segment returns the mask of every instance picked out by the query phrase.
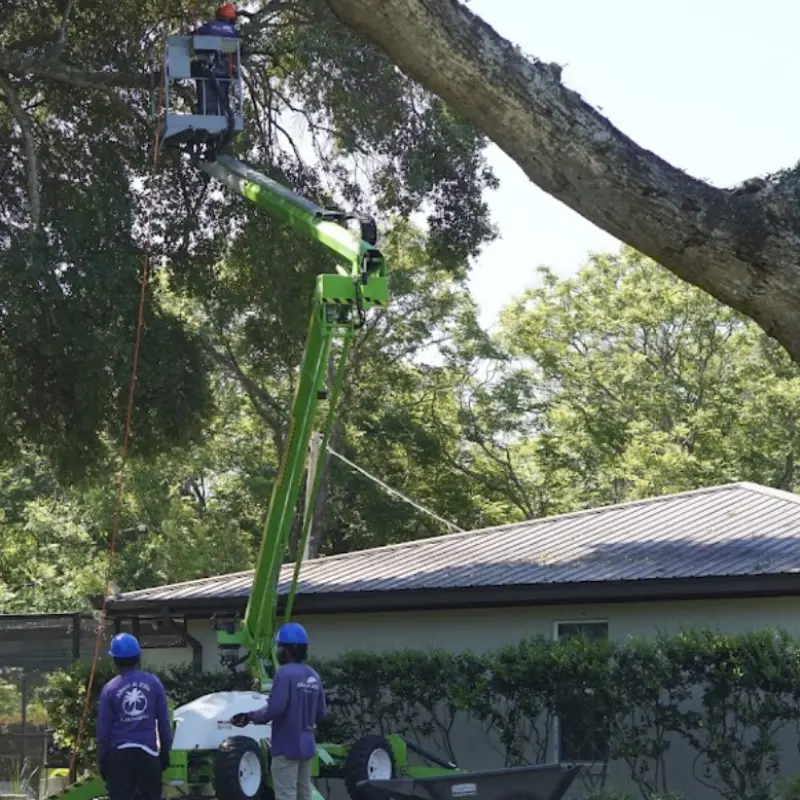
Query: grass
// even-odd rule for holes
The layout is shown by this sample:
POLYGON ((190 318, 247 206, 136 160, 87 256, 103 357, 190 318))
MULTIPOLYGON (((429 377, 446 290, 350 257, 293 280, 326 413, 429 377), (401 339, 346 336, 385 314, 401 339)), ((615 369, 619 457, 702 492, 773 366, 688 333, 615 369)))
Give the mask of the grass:
POLYGON ((39 768, 29 768, 27 764, 17 757, 11 758, 11 776, 9 782, 10 786, 7 794, 12 795, 27 795, 31 793, 32 787, 32 782, 39 768))

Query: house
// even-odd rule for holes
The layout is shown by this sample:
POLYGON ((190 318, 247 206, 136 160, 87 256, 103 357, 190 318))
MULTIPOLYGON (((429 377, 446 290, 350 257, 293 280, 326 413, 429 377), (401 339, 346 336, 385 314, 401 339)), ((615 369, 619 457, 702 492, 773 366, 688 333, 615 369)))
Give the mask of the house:
MULTIPOLYGON (((325 658, 352 648, 376 650, 434 644, 456 650, 489 650, 534 634, 563 636, 578 623, 597 634, 622 639, 692 626, 738 631, 770 625, 800 633, 800 496, 748 483, 736 483, 661 497, 309 561, 302 569, 294 615, 308 627, 315 653, 325 658)), ((121 594, 109 603, 109 615, 143 633, 173 631, 176 647, 147 650, 147 662, 173 663, 193 658, 197 667, 216 669, 219 659, 210 617, 244 612, 253 572, 245 572, 121 594)), ((477 744, 469 754, 470 768, 489 767, 497 756, 477 744)), ((672 788, 698 797, 698 786, 685 770, 678 770, 672 788)), ((282 572, 280 590, 284 596, 291 580, 291 565, 282 572)), ((677 748, 670 758, 683 758, 677 748)))

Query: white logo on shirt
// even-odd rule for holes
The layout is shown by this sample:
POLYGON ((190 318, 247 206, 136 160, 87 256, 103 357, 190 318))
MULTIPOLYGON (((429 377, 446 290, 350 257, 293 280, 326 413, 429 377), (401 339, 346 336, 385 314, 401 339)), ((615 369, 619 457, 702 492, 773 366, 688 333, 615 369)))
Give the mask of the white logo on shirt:
POLYGON ((146 712, 148 704, 146 695, 137 687, 135 686, 128 689, 123 696, 122 701, 122 709, 125 714, 130 717, 140 717, 146 712))

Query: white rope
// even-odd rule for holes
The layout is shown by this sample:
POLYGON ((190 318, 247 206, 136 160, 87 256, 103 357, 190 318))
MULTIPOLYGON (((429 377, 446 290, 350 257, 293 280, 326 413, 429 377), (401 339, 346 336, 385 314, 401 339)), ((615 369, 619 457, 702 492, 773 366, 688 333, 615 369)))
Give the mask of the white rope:
POLYGON ((457 532, 465 532, 459 526, 439 516, 430 510, 419 504, 397 490, 392 488, 375 476, 371 474, 328 446, 327 451, 334 456, 381 487, 388 493, 402 500, 418 510, 426 514, 457 532))

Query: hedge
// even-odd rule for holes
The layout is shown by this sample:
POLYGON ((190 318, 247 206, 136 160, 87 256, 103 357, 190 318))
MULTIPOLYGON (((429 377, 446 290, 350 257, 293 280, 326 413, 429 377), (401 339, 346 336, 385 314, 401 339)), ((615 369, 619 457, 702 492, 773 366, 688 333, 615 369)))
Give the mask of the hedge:
MULTIPOLYGON (((557 641, 535 637, 484 655, 433 650, 402 650, 377 654, 354 651, 336 659, 314 663, 324 678, 331 715, 320 735, 326 741, 347 741, 369 732, 397 732, 430 743, 458 763, 453 731, 468 719, 479 725, 507 766, 547 761, 551 755, 557 717, 571 752, 590 753, 600 769, 592 770, 595 791, 603 789, 609 762, 623 763, 643 797, 669 794, 664 757, 673 742, 683 739, 697 752, 693 773, 700 783, 714 788, 726 800, 767 800, 780 773, 779 731, 800 729, 800 641, 782 631, 762 630, 734 636, 703 629, 622 644, 574 638, 557 641)), ((59 745, 73 747, 89 669, 78 663, 69 671, 50 676, 46 706, 59 745)), ((225 672, 194 674, 189 667, 169 668, 159 674, 171 698, 177 705, 211 691, 251 688, 248 677, 225 672)), ((85 764, 93 757, 94 714, 85 731, 81 756, 85 764)), ((102 663, 94 686, 97 693, 112 673, 111 664, 102 663)))

